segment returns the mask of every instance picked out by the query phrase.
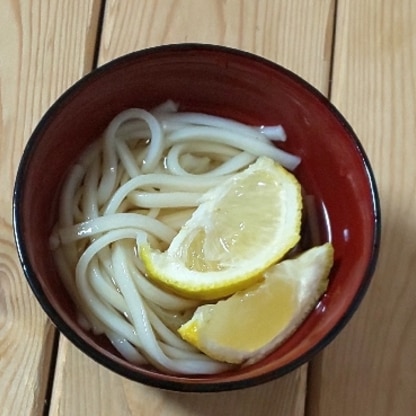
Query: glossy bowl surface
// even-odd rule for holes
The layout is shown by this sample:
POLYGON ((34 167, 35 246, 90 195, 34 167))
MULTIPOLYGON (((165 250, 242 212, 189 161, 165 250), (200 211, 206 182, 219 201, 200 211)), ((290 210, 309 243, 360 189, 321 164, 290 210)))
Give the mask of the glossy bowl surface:
POLYGON ((36 297, 56 327, 82 351, 103 365, 122 375, 145 384, 180 391, 216 391, 242 388, 258 384, 283 375, 304 363, 333 339, 356 310, 368 286, 376 264, 380 235, 380 211, 375 181, 366 155, 356 135, 341 114, 316 90, 296 75, 276 64, 245 52, 212 45, 180 44, 153 48, 129 54, 101 67, 84 77, 59 98, 42 119, 28 142, 17 173, 13 206, 15 239, 24 273, 36 297), (316 308, 295 333, 280 348, 257 364, 231 372, 212 376, 179 376, 163 374, 150 368, 137 367, 123 360, 105 339, 86 332, 78 325, 73 305, 59 279, 48 244, 49 236, 57 214, 57 199, 62 181, 71 165, 85 148, 100 135, 113 116, 130 107, 152 108, 168 99, 180 102, 180 111, 197 111, 229 117, 252 125, 283 124, 289 138, 281 147, 300 156, 303 160, 295 172, 307 193, 315 197, 323 239, 332 241, 335 249, 335 264, 331 274, 329 288, 316 308))

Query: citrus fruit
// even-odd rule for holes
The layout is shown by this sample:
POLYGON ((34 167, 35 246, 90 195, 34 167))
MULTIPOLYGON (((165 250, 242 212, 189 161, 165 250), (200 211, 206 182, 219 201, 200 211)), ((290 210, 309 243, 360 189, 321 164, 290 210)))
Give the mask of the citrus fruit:
POLYGON ((197 308, 192 318, 184 324, 178 330, 182 338, 216 360, 237 364, 244 362, 253 363, 268 354, 287 338, 295 330, 314 307, 327 286, 329 272, 333 263, 333 248, 330 242, 308 250, 296 258, 282 261, 268 269, 264 274, 264 280, 243 291, 238 292, 227 299, 219 301, 215 304, 206 304, 197 308))
POLYGON ((140 253, 149 277, 177 293, 192 298, 209 300, 227 296, 250 285, 259 279, 259 275, 272 264, 281 259, 300 239, 302 201, 300 185, 294 175, 269 158, 261 157, 242 172, 236 174, 205 194, 200 204, 172 241, 168 249, 163 252, 153 249, 147 244, 141 244, 140 253))

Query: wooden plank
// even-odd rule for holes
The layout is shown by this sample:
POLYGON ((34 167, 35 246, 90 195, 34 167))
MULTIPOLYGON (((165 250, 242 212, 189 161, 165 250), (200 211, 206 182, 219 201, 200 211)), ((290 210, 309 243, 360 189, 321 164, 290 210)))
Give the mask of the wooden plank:
POLYGON ((415 270, 416 266, 415 232, 416 188, 415 182, 416 124, 416 5, 413 0, 403 0, 392 2, 380 0, 340 0, 338 13, 332 98, 334 102, 351 122, 365 147, 373 166, 378 183, 382 207, 383 233, 378 267, 369 291, 359 311, 343 333, 324 353, 313 367, 311 383, 312 389, 308 406, 309 414, 313 416, 415 415, 416 405, 416 336, 415 270))
POLYGON ((265 416, 287 415, 304 416, 304 401, 307 367, 305 366, 282 379, 242 391, 237 391, 214 393, 178 393, 149 387, 125 379, 98 365, 72 346, 69 342, 65 341, 60 344, 58 367, 56 372, 53 399, 51 405, 50 415, 75 415, 79 416, 96 415, 111 415, 186 416, 201 415, 208 416, 229 415, 250 416, 254 414, 265 416))
POLYGON ((191 42, 214 43, 246 50, 268 58, 294 71, 325 93, 327 89, 332 47, 333 17, 335 0, 324 0, 314 4, 298 0, 288 2, 281 0, 233 0, 229 1, 213 0, 148 0, 139 2, 108 0, 106 4, 106 16, 99 57, 99 65, 125 53, 151 46, 170 43, 191 42))
MULTIPOLYGON (((228 1, 183 0, 137 1, 132 0, 121 2, 107 0, 99 60, 99 65, 131 51, 155 45, 188 41, 216 43, 248 50, 278 62, 302 75, 322 91, 327 91, 330 62, 333 15, 333 1, 310 2, 277 0, 245 1, 236 0, 228 1)), ((78 352, 65 339, 61 339, 55 377, 55 385, 51 405, 51 414, 58 415, 116 414, 120 416, 134 414, 159 415, 206 415, 229 414, 290 415, 303 416, 306 390, 306 366, 281 379, 256 388, 234 392, 196 395, 160 391, 121 378, 100 367, 78 352)))
POLYGON ((0 21, 0 176, 3 184, 0 196, 0 391, 1 415, 33 415, 42 414, 48 375, 54 330, 32 295, 22 273, 17 257, 12 234, 11 213, 11 198, 17 165, 27 139, 42 114, 57 96, 91 67, 99 7, 99 3, 93 0, 68 2, 24 2, 5 0, 1 2, 0 21))

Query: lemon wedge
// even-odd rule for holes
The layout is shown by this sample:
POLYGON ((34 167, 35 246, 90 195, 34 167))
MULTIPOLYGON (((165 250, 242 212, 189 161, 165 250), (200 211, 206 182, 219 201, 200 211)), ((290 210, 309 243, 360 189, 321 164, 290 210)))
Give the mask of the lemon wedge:
POLYGON ((235 364, 256 362, 272 351, 292 333, 312 310, 327 287, 328 276, 333 263, 333 244, 327 243, 308 250, 295 259, 285 260, 269 268, 264 274, 264 281, 256 284, 251 287, 215 304, 207 304, 197 308, 192 318, 184 324, 178 330, 182 338, 212 358, 217 360, 235 364))
POLYGON ((209 300, 221 298, 243 289, 258 281, 262 272, 272 264, 281 259, 300 239, 302 201, 300 185, 295 176, 268 157, 260 157, 256 162, 206 193, 197 209, 174 238, 167 250, 163 252, 153 249, 147 244, 141 244, 139 250, 149 277, 175 292, 184 296, 196 299, 209 300))

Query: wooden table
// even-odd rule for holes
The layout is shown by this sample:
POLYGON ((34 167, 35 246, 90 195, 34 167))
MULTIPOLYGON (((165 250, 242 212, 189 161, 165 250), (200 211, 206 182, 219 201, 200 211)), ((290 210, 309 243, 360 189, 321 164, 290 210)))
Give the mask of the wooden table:
POLYGON ((416 0, 191 0, 46 0, 42 1, 2 0, 0 4, 0 154, 1 158, 0 233, 0 415, 38 415, 214 415, 403 416, 416 414, 416 163, 416 0), (31 293, 19 266, 12 236, 11 197, 16 169, 25 143, 42 114, 65 89, 92 69, 122 54, 149 46, 190 41, 222 44, 251 51, 280 63, 304 77, 332 100, 354 127, 370 158, 378 182, 382 208, 383 232, 379 263, 371 286, 357 313, 336 340, 308 365, 274 382, 242 391, 211 394, 180 394, 147 387, 124 379, 99 366, 77 350, 63 336, 59 336, 31 293))

